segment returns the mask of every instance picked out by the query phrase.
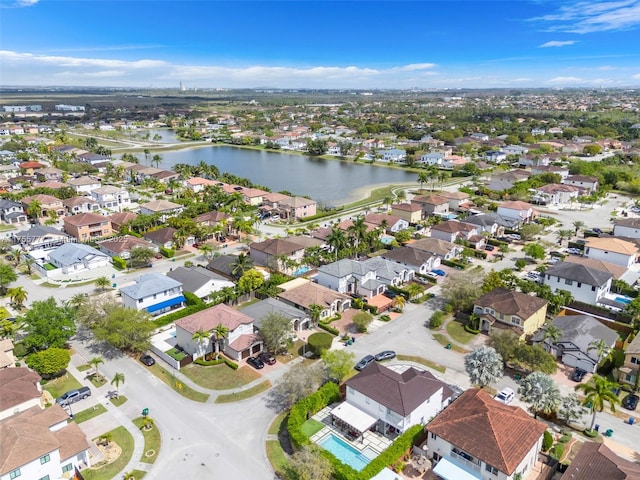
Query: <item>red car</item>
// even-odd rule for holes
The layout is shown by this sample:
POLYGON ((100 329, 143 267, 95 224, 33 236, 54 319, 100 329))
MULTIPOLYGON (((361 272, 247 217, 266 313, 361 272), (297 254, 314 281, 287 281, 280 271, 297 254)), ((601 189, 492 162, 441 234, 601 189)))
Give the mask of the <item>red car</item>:
POLYGON ((155 259, 162 259, 163 257, 163 255, 159 253, 155 255, 155 259))
POLYGON ((273 365, 276 363, 276 359, 274 355, 268 352, 263 352, 259 354, 258 358, 264 363, 268 365, 273 365))

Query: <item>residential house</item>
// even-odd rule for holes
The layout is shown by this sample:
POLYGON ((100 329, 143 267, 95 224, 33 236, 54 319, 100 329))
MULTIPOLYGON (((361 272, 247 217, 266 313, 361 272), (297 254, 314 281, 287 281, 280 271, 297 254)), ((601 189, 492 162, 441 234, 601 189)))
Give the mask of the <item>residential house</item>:
POLYGON ((407 245, 410 248, 412 248, 427 252, 438 257, 443 260, 451 260, 460 254, 463 250, 463 246, 439 239, 435 238, 424 238, 415 241, 407 245))
POLYGON ((449 242, 454 242, 457 240, 463 240, 468 241, 473 248, 480 249, 484 248, 486 241, 484 237, 479 233, 477 227, 473 225, 455 220, 450 220, 432 226, 430 231, 431 233, 431 237, 449 242))
POLYGON ((310 328, 311 324, 311 319, 308 313, 300 309, 274 298, 269 297, 265 299, 242 308, 241 312, 249 316, 253 319, 254 330, 260 330, 263 319, 270 315, 276 315, 283 316, 290 319, 291 323, 292 332, 298 332, 310 328))
POLYGON ((595 192, 598 187, 598 178, 589 176, 581 175, 570 175, 563 180, 564 184, 572 185, 580 188, 588 192, 595 192))
POLYGON ((468 389, 426 426, 428 455, 434 463, 433 473, 444 480, 479 479, 494 478, 498 480, 511 480, 528 477, 529 472, 533 472, 542 446, 543 435, 547 425, 535 419, 519 407, 506 405, 495 400, 483 389, 468 389))
POLYGON ((100 209, 100 205, 95 201, 90 198, 81 196, 72 197, 64 200, 62 202, 65 207, 70 214, 74 215, 83 213, 87 213, 96 211, 100 209))
POLYGON ((224 228, 223 232, 226 232, 228 224, 231 219, 230 215, 226 213, 217 211, 214 210, 197 216, 195 219, 196 224, 200 226, 208 227, 212 227, 218 225, 222 225, 224 228))
POLYGON ((294 196, 280 201, 278 205, 278 209, 281 217, 284 219, 300 219, 316 215, 317 211, 317 201, 298 196, 294 196))
POLYGON ((255 264, 285 273, 289 274, 293 273, 294 267, 290 266, 301 261, 304 255, 305 247, 300 245, 299 243, 295 243, 289 239, 274 238, 259 242, 255 242, 249 245, 250 249, 249 254, 255 264))
POLYGON ((570 293, 574 300, 592 305, 596 305, 606 293, 610 291, 613 275, 608 272, 594 269, 581 264, 570 262, 558 262, 544 272, 544 284, 549 286, 554 292, 558 290, 564 290, 570 293))
POLYGON ((445 158, 442 163, 441 168, 447 170, 451 170, 462 167, 471 161, 470 160, 461 156, 455 155, 450 155, 445 158))
POLYGON ((569 204, 576 200, 581 194, 581 189, 572 185, 566 184, 549 184, 536 188, 536 195, 541 198, 544 199, 547 204, 555 205, 564 204, 569 204))
POLYGON ((45 182, 33 183, 32 187, 37 188, 44 188, 54 190, 58 190, 69 187, 70 186, 65 183, 60 182, 56 181, 50 180, 45 182))
POLYGON ((164 275, 157 273, 150 273, 141 276, 137 279, 134 284, 120 288, 121 297, 123 306, 137 310, 145 310, 152 315, 156 316, 184 306, 185 300, 181 283, 164 275))
POLYGON ((493 328, 511 330, 523 339, 537 331, 544 324, 547 308, 547 300, 523 293, 502 288, 495 288, 474 302, 473 313, 480 317, 480 330, 490 334, 493 328))
POLYGON ((101 188, 101 180, 90 176, 80 176, 82 177, 68 179, 66 183, 70 186, 75 190, 77 194, 82 195, 89 195, 92 191, 101 188))
POLYGON ((35 225, 27 230, 12 234, 11 239, 13 243, 18 245, 27 250, 42 249, 48 249, 59 246, 66 242, 72 242, 76 240, 69 235, 53 227, 41 225, 35 225))
POLYGON ((227 255, 223 254, 213 258, 208 264, 206 268, 211 271, 222 276, 223 277, 236 282, 241 276, 241 272, 235 268, 237 259, 237 255, 227 255))
POLYGON ((561 477, 566 480, 599 480, 603 479, 614 480, 636 480, 640 479, 640 465, 619 456, 606 445, 602 443, 594 442, 584 442, 580 448, 572 459, 570 465, 561 477))
POLYGON ((137 218, 137 214, 130 212, 120 212, 110 215, 109 217, 112 226, 112 230, 119 231, 124 224, 131 222, 137 218))
POLYGON ((606 237, 591 237, 586 240, 584 255, 589 258, 596 259, 620 265, 628 269, 637 262, 638 254, 638 248, 634 243, 616 238, 606 237))
POLYGON ((63 170, 53 167, 47 167, 39 169, 35 172, 36 177, 40 182, 53 181, 62 181, 65 173, 63 170))
POLYGON ((506 161, 507 157, 506 153, 500 150, 492 150, 484 152, 484 153, 482 158, 491 163, 500 163, 506 161))
POLYGON ((71 478, 74 472, 90 466, 90 444, 85 434, 75 422, 68 423, 68 414, 61 406, 55 405, 44 410, 37 406, 17 414, 0 422, 0 479, 5 480, 22 478, 29 479, 48 479, 71 478))
POLYGON ((204 191, 205 187, 209 186, 213 187, 218 185, 220 182, 200 177, 194 177, 186 180, 186 184, 187 188, 191 189, 195 193, 199 193, 204 191))
POLYGON ((441 258, 428 252, 406 246, 403 247, 395 248, 382 254, 381 257, 387 260, 395 262, 407 268, 412 270, 416 273, 424 275, 428 272, 439 267, 441 263, 441 258))
POLYGON ((29 212, 29 206, 34 202, 38 202, 42 211, 42 216, 50 216, 50 212, 54 212, 59 217, 64 215, 65 211, 64 206, 61 200, 50 195, 42 194, 39 194, 25 197, 21 200, 25 212, 29 212))
POLYGON ((620 377, 619 379, 620 383, 625 383, 634 386, 637 380, 637 376, 640 375, 640 335, 636 335, 632 341, 627 346, 624 352, 625 357, 623 365, 620 369, 620 377))
POLYGON ((94 248, 84 244, 76 243, 66 243, 49 252, 47 258, 48 262, 61 270, 63 274, 73 274, 108 266, 110 262, 110 257, 94 248))
POLYGON ((469 209, 473 204, 471 203, 469 194, 462 192, 457 191, 449 192, 444 191, 437 194, 440 196, 447 199, 449 203, 449 209, 452 211, 465 211, 469 209))
POLYGON ((630 285, 634 285, 640 278, 640 273, 633 270, 630 270, 623 266, 600 260, 588 258, 583 256, 571 255, 565 257, 564 262, 578 263, 594 269, 611 273, 614 280, 621 280, 630 285))
POLYGON ((0 339, 0 369, 10 368, 14 368, 16 365, 16 359, 13 352, 14 346, 12 340, 8 338, 0 339))
POLYGON ((462 222, 476 227, 479 233, 487 232, 489 234, 493 236, 503 236, 505 227, 498 223, 498 215, 492 212, 487 214, 472 215, 459 220, 462 222))
POLYGON ((0 421, 12 416, 36 406, 40 406, 42 395, 41 379, 40 375, 26 367, 0 368, 0 421))
POLYGON ((143 239, 130 235, 126 235, 99 242, 99 250, 111 257, 118 257, 126 260, 130 258, 133 250, 137 248, 144 248, 149 249, 155 252, 158 252, 158 247, 154 244, 143 239))
POLYGON ((218 342, 222 344, 220 350, 232 359, 238 361, 263 351, 263 342, 254 332, 253 319, 249 316, 224 304, 219 304, 212 307, 187 316, 175 322, 176 330, 176 343, 185 351, 195 357, 202 357, 207 353, 215 350, 215 346, 218 342), (194 334, 200 331, 209 333, 210 340, 202 344, 193 338, 194 334), (215 329, 220 325, 226 328, 229 334, 224 338, 216 338, 215 329))
POLYGON ((550 162, 550 158, 549 155, 532 154, 528 154, 519 157, 518 162, 519 167, 522 168, 538 166, 548 166, 550 162))
POLYGON ((410 224, 414 225, 418 223, 422 220, 422 206, 417 203, 403 203, 399 204, 395 204, 391 205, 391 214, 396 217, 404 220, 410 224))
POLYGON ((143 236, 144 239, 147 240, 160 247, 170 249, 174 247, 174 242, 175 236, 178 232, 178 230, 174 228, 170 227, 165 227, 157 230, 151 231, 146 232, 143 236))
POLYGON ((184 210, 184 206, 176 203, 165 200, 155 200, 140 205, 140 213, 148 215, 158 215, 161 222, 166 222, 168 218, 176 216, 180 214, 184 210))
POLYGON ((125 208, 130 207, 131 201, 129 193, 126 189, 119 187, 109 185, 94 189, 90 193, 92 199, 99 203, 100 207, 109 210, 121 211, 125 208))
POLYGON ((520 201, 507 201, 498 206, 497 214, 520 223, 527 223, 535 218, 535 211, 532 205, 526 202, 520 201))
POLYGON ((216 292, 218 292, 224 288, 232 288, 236 285, 231 281, 224 277, 202 267, 194 266, 196 267, 179 267, 167 272, 167 276, 181 283, 184 291, 195 295, 206 302, 213 300, 216 292))
POLYGON ((412 203, 420 206, 422 210, 422 217, 425 218, 431 215, 445 215, 449 213, 449 200, 442 196, 434 194, 430 194, 425 196, 415 197, 411 200, 412 203))
POLYGON ((64 228, 65 232, 73 236, 78 240, 83 241, 109 236, 113 233, 109 217, 94 213, 81 213, 81 214, 64 217, 64 228))
POLYGON ((495 174, 493 173, 486 184, 487 189, 498 192, 508 190, 514 187, 516 183, 526 180, 533 174, 527 170, 518 169, 507 172, 495 174))
POLYGON ((358 437, 370 429, 389 437, 401 434, 413 426, 427 423, 451 402, 452 392, 448 385, 429 372, 410 367, 401 373, 374 362, 346 382, 346 400, 331 410, 334 424, 341 426, 358 437))
POLYGON ((429 152, 420 156, 420 160, 419 158, 419 163, 425 164, 430 166, 434 166, 441 167, 446 157, 444 153, 440 152, 429 152))
POLYGON ((549 173, 561 175, 560 176, 563 182, 569 175, 569 171, 568 167, 563 167, 552 165, 545 166, 539 165, 541 166, 534 166, 530 169, 532 174, 537 175, 549 173))
POLYGON ((404 163, 406 160, 406 151, 401 149, 391 148, 392 149, 387 149, 379 151, 378 154, 382 157, 378 160, 385 162, 392 163, 404 163))
POLYGON ((386 233, 396 233, 409 228, 409 222, 397 216, 386 214, 370 213, 365 216, 364 221, 369 224, 381 229, 386 233))
POLYGON ((19 167, 22 174, 31 176, 35 175, 36 171, 45 167, 44 165, 38 162, 34 161, 26 161, 19 164, 19 167))
MULTIPOLYGON (((622 218, 614 220, 613 237, 623 237, 636 239, 640 239, 640 218, 622 218)), ((2 209, 2 202, 7 202, 4 200, 0 202, 0 209, 2 209)))
POLYGON ((592 347, 594 343, 602 339, 609 349, 613 349, 619 337, 617 332, 589 315, 563 315, 555 318, 551 323, 560 333, 557 340, 545 338, 546 328, 542 327, 532 338, 533 343, 540 345, 560 359, 567 366, 578 368, 591 373, 595 372, 600 360, 598 357, 597 350, 592 347))
POLYGON ((301 309, 310 314, 312 305, 319 305, 323 309, 320 314, 319 319, 326 319, 351 307, 351 297, 340 293, 323 286, 311 282, 305 279, 300 278, 278 285, 284 291, 279 293, 277 298, 288 304, 301 309))
POLYGON ((24 211, 23 205, 19 202, 14 201, 5 199, 0 199, 0 220, 5 223, 10 224, 25 222, 29 219, 24 211))
POLYGON ((508 145, 503 147, 502 146, 501 150, 508 155, 514 155, 519 156, 527 154, 529 150, 528 148, 523 146, 517 145, 508 145))

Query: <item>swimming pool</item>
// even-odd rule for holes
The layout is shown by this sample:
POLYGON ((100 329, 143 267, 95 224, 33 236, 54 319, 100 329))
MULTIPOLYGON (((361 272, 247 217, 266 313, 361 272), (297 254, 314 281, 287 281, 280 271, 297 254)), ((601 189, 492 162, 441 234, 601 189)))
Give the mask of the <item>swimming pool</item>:
POLYGON ((616 298, 615 296, 615 301, 618 302, 626 304, 630 304, 631 302, 631 298, 623 296, 617 296, 616 298))
MULTIPOLYGON (((318 443, 321 447, 330 452, 343 463, 350 466, 356 470, 361 471, 373 459, 366 455, 332 434, 330 434, 318 443)), ((373 452, 369 450, 367 453, 373 454, 373 452)))
POLYGON ((310 270, 310 267, 306 266, 302 266, 293 272, 293 276, 297 277, 298 276, 302 275, 310 270))

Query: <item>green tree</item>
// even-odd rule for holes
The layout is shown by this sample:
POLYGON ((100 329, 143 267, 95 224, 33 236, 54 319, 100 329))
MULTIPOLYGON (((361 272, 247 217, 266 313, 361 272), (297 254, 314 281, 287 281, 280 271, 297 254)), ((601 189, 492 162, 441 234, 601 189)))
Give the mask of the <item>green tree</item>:
POLYGON ((424 189, 423 188, 423 185, 428 182, 429 178, 429 174, 425 171, 421 171, 423 172, 419 172, 418 177, 418 181, 420 185, 420 190, 424 189))
POLYGON ((95 282, 96 287, 102 291, 106 290, 107 288, 111 286, 111 281, 105 276, 101 276, 96 279, 95 282))
POLYGON ((521 380, 518 391, 522 400, 530 404, 531 409, 536 419, 539 413, 544 413, 548 414, 557 411, 561 401, 561 394, 556 384, 550 376, 541 372, 533 372, 521 380))
POLYGON ((105 362, 104 361, 101 357, 97 356, 89 360, 87 363, 94 368, 95 374, 96 377, 100 377, 99 370, 99 365, 103 364, 105 362))
POLYGON ((244 273, 253 268, 254 263, 252 258, 244 253, 240 253, 232 264, 232 269, 231 273, 235 276, 242 276, 244 273))
POLYGON ((18 324, 6 319, 2 319, 4 320, 0 320, 0 339, 13 339, 19 328, 18 324))
POLYGON ((360 312, 353 316, 352 322, 353 322, 359 332, 366 332, 368 327, 372 321, 373 317, 370 313, 366 312, 360 312))
POLYGON ((410 283, 406 288, 406 290, 408 294, 410 299, 414 299, 424 294, 425 289, 424 285, 423 285, 416 283, 410 283))
POLYGON ((117 372, 111 381, 111 385, 115 385, 116 387, 116 398, 119 398, 119 389, 120 385, 125 383, 125 376, 123 373, 117 372))
POLYGON ((308 308, 309 313, 312 321, 314 325, 317 325, 321 317, 322 312, 325 310, 321 305, 313 303, 308 308))
POLYGON ((198 344, 199 356, 203 356, 206 350, 205 344, 210 341, 210 336, 208 332, 200 329, 195 332, 192 336, 192 341, 193 339, 198 344))
POLYGON ((493 348, 484 346, 476 348, 464 357, 465 369, 469 377, 472 384, 480 386, 480 388, 490 385, 503 375, 503 359, 493 348))
POLYGON ((151 165, 156 167, 157 169, 159 166, 161 162, 162 164, 162 159, 161 155, 157 154, 156 154, 152 157, 151 164, 151 165))
POLYGON ((563 333, 561 329, 551 323, 544 328, 544 333, 543 340, 546 344, 548 339, 550 345, 557 343, 563 333))
POLYGON ((403 308, 405 307, 406 301, 405 297, 401 295, 397 295, 392 299, 392 304, 393 308, 401 312, 402 312, 403 308))
POLYGON ((567 239, 571 238, 573 235, 573 231, 568 229, 561 229, 556 232, 556 236, 558 239, 558 244, 561 245, 564 240, 567 239))
POLYGON ((215 340, 216 350, 216 354, 224 350, 224 345, 225 341, 228 337, 230 332, 229 328, 224 325, 220 323, 214 328, 212 333, 215 340))
POLYGON ((597 356, 597 360, 598 366, 604 358, 610 353, 611 347, 602 339, 596 339, 589 343, 588 347, 588 351, 595 351, 597 356))
POLYGON ((583 228, 584 228, 585 224, 583 221, 577 220, 573 222, 574 231, 574 235, 578 235, 579 230, 583 228))
POLYGON ((543 226, 538 224, 532 223, 524 225, 520 228, 519 233, 523 241, 531 241, 536 236, 542 233, 543 226))
POLYGON ((606 403, 608 403, 612 412, 616 411, 615 406, 621 402, 618 397, 614 392, 619 386, 617 383, 610 381, 606 378, 598 375, 594 375, 590 382, 580 384, 575 387, 576 391, 581 392, 585 394, 584 405, 590 406, 592 414, 592 420, 589 430, 593 431, 597 413, 603 411, 606 403))
POLYGON ((558 410, 558 417, 567 424, 580 419, 586 412, 586 410, 579 400, 576 394, 574 393, 562 397, 558 410))
POLYGON ((292 342, 292 320, 281 313, 275 312, 271 312, 261 319, 259 334, 264 341, 267 350, 276 354, 286 350, 286 349, 292 342))
POLYGON ((542 245, 535 243, 529 243, 523 247, 523 252, 527 255, 537 260, 543 260, 546 254, 545 249, 542 245))
POLYGON ((355 354, 352 353, 345 350, 326 350, 322 352, 321 356, 330 379, 338 383, 342 382, 342 380, 348 376, 352 370, 355 362, 355 354))
POLYGON ((0 262, 0 295, 5 295, 7 292, 7 286, 11 283, 15 282, 17 279, 17 275, 10 265, 5 264, 0 262))
POLYGON ((155 251, 151 248, 147 247, 135 247, 130 252, 129 264, 130 268, 138 267, 144 265, 148 265, 151 260, 155 255, 155 251))
POLYGON ((264 277, 258 270, 254 269, 250 269, 243 274, 237 282, 237 286, 239 291, 246 294, 254 291, 261 286, 264 282, 264 277))
POLYGON ((312 445, 305 445, 291 457, 289 467, 292 471, 291 478, 298 480, 329 480, 332 474, 333 468, 328 459, 321 455, 319 447, 312 445))
POLYGON ((447 276, 445 281, 441 284, 441 294, 445 301, 456 312, 471 307, 476 300, 482 295, 482 286, 484 279, 484 274, 474 271, 458 271, 447 276))
POLYGON ((12 302, 16 307, 18 309, 22 309, 28 297, 28 292, 22 286, 19 286, 8 289, 7 293, 9 296, 12 302))
POLYGON ((28 206, 26 211, 27 215, 33 219, 37 223, 39 223, 39 219, 43 214, 43 209, 41 203, 37 200, 33 200, 28 206))
POLYGON ((35 352, 52 348, 63 348, 67 342, 76 332, 75 320, 76 316, 76 312, 70 307, 57 305, 55 298, 51 297, 43 301, 34 301, 29 310, 19 319, 24 326, 25 336, 22 341, 25 347, 27 352, 35 352))
POLYGON ((270 403, 277 411, 285 411, 289 409, 299 400, 315 392, 323 384, 326 379, 326 374, 323 362, 317 362, 309 366, 302 364, 296 364, 285 373, 270 392, 270 403))
POLYGON ((58 348, 50 348, 32 354, 27 357, 26 360, 27 365, 44 377, 50 377, 66 369, 70 361, 70 354, 69 350, 58 348))

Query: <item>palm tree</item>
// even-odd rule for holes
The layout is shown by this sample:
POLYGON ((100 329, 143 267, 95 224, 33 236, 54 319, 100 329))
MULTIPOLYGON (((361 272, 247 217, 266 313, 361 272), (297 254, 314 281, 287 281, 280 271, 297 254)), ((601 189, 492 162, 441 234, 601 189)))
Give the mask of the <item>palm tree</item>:
POLYGON ((84 294, 80 293, 72 296, 66 303, 68 306, 73 308, 76 310, 83 306, 88 302, 88 297, 84 294))
POLYGON ((110 286, 111 282, 107 277, 103 276, 102 277, 98 277, 95 281, 95 283, 96 287, 102 291, 106 290, 106 288, 110 286))
POLYGON ((404 296, 400 295, 396 295, 393 299, 392 304, 393 307, 401 312, 406 304, 406 300, 404 296))
POLYGON ((13 304, 19 309, 23 308, 24 304, 28 297, 28 292, 22 286, 19 286, 8 289, 7 293, 9 296, 13 304))
POLYGON ((429 174, 425 171, 423 171, 418 174, 418 181, 420 185, 420 191, 424 190, 423 189, 423 184, 428 182, 429 178, 429 174))
POLYGON ((27 273, 30 275, 32 272, 32 266, 35 262, 35 260, 30 256, 24 256, 21 263, 24 265, 27 270, 27 273))
POLYGON ((155 163, 155 167, 158 168, 160 163, 162 162, 162 157, 160 156, 162 155, 156 154, 152 157, 151 163, 152 167, 155 163))
POLYGON ((20 263, 20 262, 25 255, 24 251, 20 249, 12 249, 12 254, 14 258, 14 266, 17 267, 20 263))
POLYGON ((550 340, 551 345, 556 344, 560 338, 562 334, 562 330, 555 326, 556 325, 551 324, 545 329, 543 338, 543 342, 548 345, 546 341, 550 340))
POLYGON ((403 188, 396 193, 395 194, 397 201, 401 203, 405 200, 407 199, 407 194, 405 190, 403 188))
POLYGON ((580 391, 585 394, 584 405, 590 406, 593 415, 591 424, 589 430, 593 431, 597 412, 602 412, 606 403, 609 403, 612 412, 615 412, 615 405, 620 402, 618 396, 612 391, 618 388, 618 384, 610 381, 606 378, 599 375, 594 375, 590 382, 580 384, 575 387, 576 391, 580 391))
POLYGON ((104 361, 101 357, 95 356, 97 357, 94 357, 90 360, 87 363, 94 368, 95 374, 96 377, 100 377, 99 370, 99 365, 104 363, 104 361))
POLYGON ((214 338, 216 342, 216 354, 223 350, 224 350, 224 341, 228 336, 230 331, 229 328, 220 323, 212 331, 214 338))
POLYGON ((558 244, 561 245, 563 240, 566 239, 570 238, 573 234, 572 230, 566 229, 561 229, 556 232, 556 236, 558 239, 558 244))
POLYGON ((37 200, 33 200, 29 205, 27 208, 27 212, 25 212, 37 222, 35 223, 39 223, 39 218, 43 215, 43 211, 41 203, 37 200))
POLYGON ((202 350, 204 345, 210 338, 209 333, 203 330, 198 330, 193 334, 192 339, 196 341, 199 347, 199 350, 202 350))
POLYGON ((311 319, 315 326, 319 322, 321 315, 321 314, 324 310, 324 309, 321 305, 313 303, 308 308, 311 319))
POLYGON ((130 268, 137 266, 144 265, 148 265, 151 260, 155 255, 155 251, 151 248, 147 247, 135 247, 130 252, 129 264, 130 268))
POLYGON ((328 235, 326 239, 327 244, 331 247, 335 254, 335 258, 337 261, 339 251, 343 249, 347 244, 347 239, 344 231, 334 224, 331 231, 328 235))
POLYGON ((479 386, 483 388, 502 377, 503 371, 503 358, 498 354, 494 348, 483 346, 475 349, 470 353, 466 355, 464 359, 465 365, 465 369, 469 376, 471 383, 479 386))
POLYGON ((408 294, 410 299, 415 298, 424 293, 425 288, 423 285, 415 283, 410 283, 406 288, 408 294))
POLYGON ((124 384, 125 382, 125 375, 122 373, 116 373, 113 378, 111 382, 111 384, 116 386, 116 398, 119 398, 119 388, 120 384, 124 384))
POLYGON ((597 355, 597 360, 598 366, 603 358, 607 356, 612 348, 602 339, 592 340, 588 346, 588 351, 595 350, 597 355))
POLYGON ((237 276, 241 276, 247 271, 253 268, 254 263, 252 258, 244 253, 240 253, 237 257, 235 261, 231 264, 232 268, 231 275, 237 276))
POLYGON ((577 235, 580 229, 584 227, 585 225, 586 224, 582 221, 578 220, 573 222, 574 231, 574 235, 577 235))
POLYGON ((212 258, 213 254, 213 247, 209 244, 205 243, 198 245, 198 249, 206 260, 210 260, 212 258))
POLYGON ((355 220, 354 218, 352 225, 348 227, 347 231, 351 236, 354 241, 356 250, 365 238, 367 231, 367 226, 364 219, 364 216, 358 216, 355 220))
POLYGON ((510 249, 508 244, 507 243, 503 243, 499 245, 498 249, 503 259, 504 259, 506 254, 510 252, 510 249))

